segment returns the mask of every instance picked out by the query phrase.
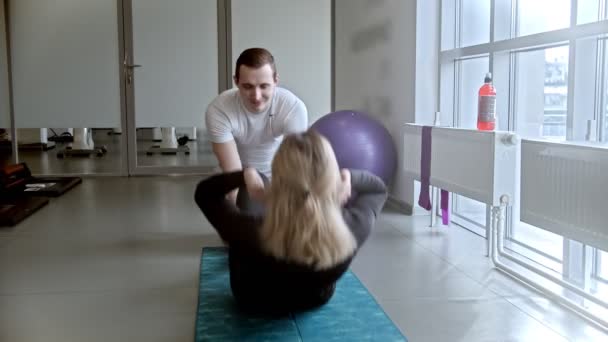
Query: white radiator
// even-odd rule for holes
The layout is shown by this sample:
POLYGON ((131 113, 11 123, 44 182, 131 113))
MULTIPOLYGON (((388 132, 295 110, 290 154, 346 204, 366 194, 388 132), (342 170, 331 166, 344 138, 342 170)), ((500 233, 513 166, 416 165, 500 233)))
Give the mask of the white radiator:
MULTIPOLYGON (((430 183, 434 186, 462 195, 493 206, 500 206, 500 196, 507 195, 513 202, 515 191, 516 161, 519 145, 516 135, 509 132, 482 131, 467 129, 440 127, 433 127, 432 131, 430 183)), ((420 180, 421 142, 422 125, 406 124, 404 138, 404 171, 416 179, 420 180)))
MULTIPOLYGON (((608 321, 578 303, 546 286, 546 282, 540 282, 522 273, 522 268, 531 271, 596 304, 608 309, 605 301, 562 279, 504 251, 505 204, 515 205, 516 175, 517 159, 521 151, 520 220, 603 250, 608 250, 608 147, 565 144, 525 140, 520 143, 513 133, 432 127, 430 184, 493 206, 488 231, 488 253, 496 268, 534 288, 608 332, 608 321), (502 202, 500 197, 508 196, 509 203, 502 202), (503 258, 509 260, 509 265, 502 262, 503 258)), ((422 126, 407 124, 405 128, 404 141, 405 154, 403 168, 406 173, 420 180, 422 126)))
POLYGON ((523 139, 521 147, 522 151, 521 168, 521 221, 604 250, 608 250, 608 146, 601 146, 585 144, 576 145, 523 139))

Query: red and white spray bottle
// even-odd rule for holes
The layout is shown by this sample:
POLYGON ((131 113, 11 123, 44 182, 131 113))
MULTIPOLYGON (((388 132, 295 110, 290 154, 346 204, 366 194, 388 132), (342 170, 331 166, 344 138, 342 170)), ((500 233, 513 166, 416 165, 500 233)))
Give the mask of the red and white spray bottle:
POLYGON ((496 90, 492 83, 492 77, 491 73, 487 73, 484 80, 484 84, 480 88, 478 94, 478 107, 477 128, 480 130, 485 130, 490 131, 495 129, 496 123, 496 90))

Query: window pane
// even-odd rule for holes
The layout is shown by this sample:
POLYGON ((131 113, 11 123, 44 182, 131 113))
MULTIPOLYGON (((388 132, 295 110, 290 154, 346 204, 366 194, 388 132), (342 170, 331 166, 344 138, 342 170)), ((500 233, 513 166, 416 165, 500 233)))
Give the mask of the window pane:
MULTIPOLYGON (((543 254, 558 260, 562 260, 563 256, 563 237, 543 229, 521 222, 517 222, 514 226, 511 238, 535 250, 541 254, 543 254)), ((531 254, 530 258, 534 260, 537 259, 531 254)), ((539 263, 546 265, 546 262, 542 261, 539 263)))
POLYGON ((598 21, 599 17, 599 0, 578 0, 577 20, 577 24, 581 24, 593 22, 598 21))
POLYGON ((490 1, 484 0, 463 0, 462 5, 462 22, 461 26, 462 30, 461 35, 461 46, 468 46, 486 43, 490 42, 490 1))
POLYGON ((603 279, 607 281, 608 281, 608 252, 603 251, 599 251, 599 258, 598 262, 599 262, 598 276, 603 279))
POLYGON ((496 0, 495 3, 494 14, 495 12, 494 21, 494 40, 497 41, 503 40, 511 38, 512 34, 511 30, 512 28, 512 6, 513 8, 512 0, 496 0))
MULTIPOLYGON (((486 227, 486 204, 481 202, 476 201, 460 195, 456 195, 456 199, 453 212, 458 215, 482 227, 486 227)), ((464 225, 467 226, 466 222, 464 225)))
POLYGON ((518 0, 518 36, 522 36, 559 29, 570 27, 570 0, 518 0))
MULTIPOLYGON (((604 142, 608 142, 608 55, 607 51, 608 45, 608 40, 604 40, 601 42, 604 46, 604 66, 603 70, 605 83, 604 84, 603 92, 604 96, 603 103, 603 114, 604 118, 603 122, 604 130, 602 139, 604 142)), ((608 260, 606 262, 608 265, 608 260)))
POLYGON ((568 62, 568 46, 516 53, 516 88, 515 109, 516 131, 524 137, 544 137, 558 139, 565 139, 566 133, 568 62))
POLYGON ((489 57, 482 57, 480 58, 468 59, 460 61, 460 69, 459 96, 458 100, 459 104, 458 111, 459 114, 458 127, 476 129, 477 127, 477 117, 478 93, 479 89, 483 84, 484 78, 489 68, 489 57))
POLYGON ((455 40, 456 24, 455 20, 456 6, 456 1, 441 1, 441 7, 442 5, 441 12, 442 17, 441 20, 441 50, 447 50, 455 48, 455 40))
POLYGON ((588 134, 592 134, 589 138, 594 139, 599 138, 597 134, 600 122, 596 118, 596 94, 598 85, 596 82, 597 66, 598 40, 596 36, 576 40, 574 86, 574 92, 573 133, 572 139, 576 141, 583 141, 588 138, 588 134), (592 125, 591 131, 588 132, 589 120, 592 125))
MULTIPOLYGON (((458 106, 458 117, 457 126, 464 128, 477 129, 477 120, 478 90, 483 84, 484 78, 489 68, 489 57, 480 57, 471 59, 461 60, 458 65, 460 72, 459 78, 458 106)), ((479 228, 476 224, 485 227, 486 221, 486 205, 484 204, 462 196, 456 196, 453 211, 457 216, 461 216, 465 220, 459 220, 458 223, 474 231, 479 228)))

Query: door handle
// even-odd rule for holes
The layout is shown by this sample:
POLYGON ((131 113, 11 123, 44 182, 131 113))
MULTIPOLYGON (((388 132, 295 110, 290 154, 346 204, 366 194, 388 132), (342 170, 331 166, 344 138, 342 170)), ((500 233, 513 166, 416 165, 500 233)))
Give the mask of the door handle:
POLYGON ((126 77, 126 81, 128 85, 132 84, 133 80, 133 69, 136 68, 141 67, 141 65, 135 64, 128 64, 129 57, 127 53, 126 53, 124 57, 123 64, 125 69, 124 72, 126 77))
POLYGON ((135 64, 128 64, 129 57, 128 53, 125 53, 123 61, 124 68, 125 67, 132 70, 133 69, 139 67, 141 67, 141 65, 135 64))

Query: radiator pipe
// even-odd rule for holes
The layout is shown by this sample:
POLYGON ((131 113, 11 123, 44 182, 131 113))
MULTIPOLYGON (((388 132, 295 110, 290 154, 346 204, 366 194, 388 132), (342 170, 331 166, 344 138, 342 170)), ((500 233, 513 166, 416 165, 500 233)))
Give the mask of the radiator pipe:
POLYGON ((525 268, 547 278, 585 298, 607 309, 608 305, 596 297, 548 273, 531 266, 504 253, 502 245, 502 237, 505 217, 504 211, 508 203, 508 196, 501 196, 501 206, 492 208, 491 231, 491 252, 492 260, 496 268, 511 277, 527 286, 532 288, 551 299, 574 312, 603 331, 608 333, 608 322, 596 316, 573 301, 569 299, 558 295, 546 287, 526 277, 500 261, 498 257, 500 255, 525 268))

